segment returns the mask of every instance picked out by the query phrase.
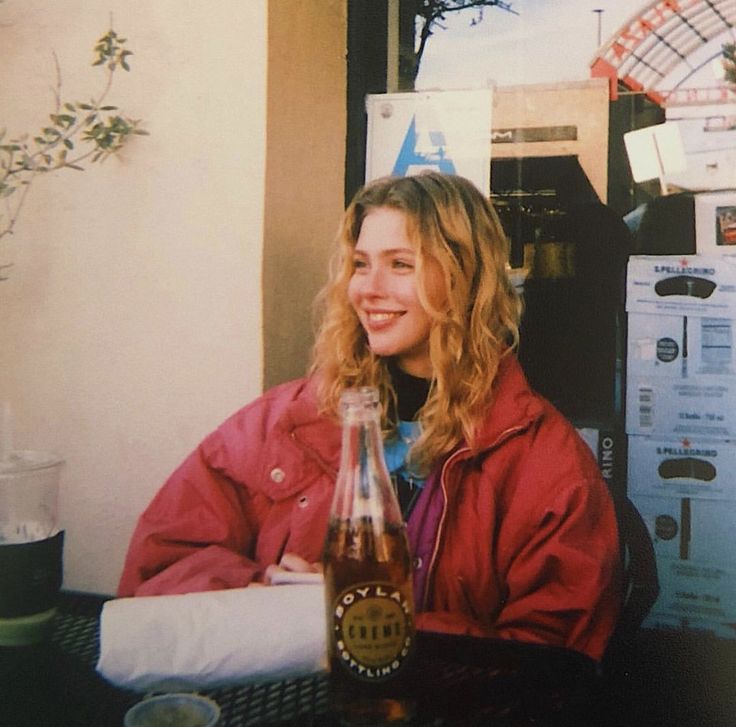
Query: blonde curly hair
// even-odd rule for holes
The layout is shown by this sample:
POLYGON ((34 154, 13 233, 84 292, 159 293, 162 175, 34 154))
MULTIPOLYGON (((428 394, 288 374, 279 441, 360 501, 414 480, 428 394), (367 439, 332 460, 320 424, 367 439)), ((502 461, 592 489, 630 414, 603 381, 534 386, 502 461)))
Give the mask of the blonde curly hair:
POLYGON ((408 238, 415 244, 418 297, 430 317, 429 353, 433 374, 428 397, 418 414, 422 433, 409 454, 414 470, 426 473, 436 460, 449 452, 464 439, 472 448, 475 428, 484 419, 493 395, 493 385, 501 359, 517 346, 521 301, 507 274, 509 245, 492 205, 472 183, 459 176, 428 172, 413 176, 381 178, 365 186, 356 195, 343 216, 338 237, 338 246, 332 260, 330 279, 316 300, 321 319, 313 352, 312 374, 318 378, 320 404, 325 413, 337 415, 340 393, 347 387, 370 385, 378 387, 381 397, 385 430, 395 431, 396 423, 390 420, 389 412, 395 411, 396 393, 392 387, 387 360, 373 353, 357 316, 347 297, 348 285, 353 274, 353 253, 365 217, 378 207, 399 210, 406 216, 408 238), (426 259, 435 260, 441 270, 445 288, 440 307, 431 303, 423 284, 426 259))

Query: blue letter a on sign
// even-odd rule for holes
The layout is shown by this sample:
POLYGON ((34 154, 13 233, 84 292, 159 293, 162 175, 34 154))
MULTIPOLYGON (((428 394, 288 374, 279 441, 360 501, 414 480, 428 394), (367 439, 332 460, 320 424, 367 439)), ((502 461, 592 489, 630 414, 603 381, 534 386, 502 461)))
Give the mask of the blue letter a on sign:
POLYGON ((424 149, 417 149, 416 116, 413 116, 392 171, 393 176, 403 176, 419 171, 418 167, 427 167, 443 173, 456 174, 453 161, 445 155, 446 140, 442 131, 433 129, 428 132, 429 142, 424 149))

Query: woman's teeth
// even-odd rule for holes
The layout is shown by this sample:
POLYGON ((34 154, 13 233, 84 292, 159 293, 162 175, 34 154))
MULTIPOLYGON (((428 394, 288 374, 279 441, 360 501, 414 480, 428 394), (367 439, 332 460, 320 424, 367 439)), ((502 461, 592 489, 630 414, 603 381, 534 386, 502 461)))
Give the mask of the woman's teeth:
POLYGON ((376 322, 384 321, 400 316, 401 314, 397 312, 391 312, 389 313, 369 313, 367 318, 371 321, 376 322))

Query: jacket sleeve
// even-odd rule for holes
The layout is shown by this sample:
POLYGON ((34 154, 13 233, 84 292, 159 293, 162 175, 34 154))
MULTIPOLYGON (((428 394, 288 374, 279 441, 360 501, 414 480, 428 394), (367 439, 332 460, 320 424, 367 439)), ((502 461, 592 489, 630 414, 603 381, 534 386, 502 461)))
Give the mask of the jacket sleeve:
MULTIPOLYGON (((471 586, 467 565, 454 572, 442 568, 442 608, 419 614, 417 624, 422 629, 504 638, 568 647, 600 660, 616 623, 621 603, 621 569, 616 518, 612 499, 589 451, 569 427, 557 427, 527 448, 522 437, 510 456, 518 465, 513 483, 503 499, 488 504, 487 516, 494 524, 490 536, 490 582, 480 581, 471 586)), ((454 558, 472 558, 468 548, 483 548, 464 531, 453 538, 454 558)))
POLYGON ((496 611, 489 619, 464 610, 429 611, 417 615, 417 628, 441 632, 503 638, 572 648, 600 660, 616 623, 620 606, 620 568, 615 517, 604 485, 591 487, 582 484, 565 489, 554 501, 527 520, 528 527, 518 530, 516 544, 498 557, 499 577, 503 582, 502 595, 496 611))
POLYGON ((514 554, 508 566, 506 602, 497 617, 495 627, 499 636, 523 640, 556 644, 581 651, 599 660, 602 656, 618 617, 620 606, 620 563, 617 528, 613 506, 604 483, 594 480, 573 484, 564 489, 549 503, 533 513, 532 535, 514 554))
POLYGON ((253 552, 257 528, 257 513, 253 498, 243 483, 236 482, 222 465, 225 449, 222 433, 218 430, 204 441, 169 478, 140 517, 130 543, 118 589, 119 596, 174 594, 245 586, 260 574, 260 566, 247 555, 253 552))

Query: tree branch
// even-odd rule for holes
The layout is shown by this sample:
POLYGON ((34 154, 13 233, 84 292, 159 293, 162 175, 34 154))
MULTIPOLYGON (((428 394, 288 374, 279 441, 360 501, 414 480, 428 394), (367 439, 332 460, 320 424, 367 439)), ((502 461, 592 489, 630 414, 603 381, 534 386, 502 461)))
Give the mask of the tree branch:
POLYGON ((126 40, 111 29, 97 41, 95 48, 96 58, 92 65, 104 65, 106 78, 105 83, 99 94, 88 103, 62 103, 62 77, 57 55, 53 54, 56 72, 56 83, 52 90, 55 99, 54 112, 49 115, 51 125, 44 127, 30 142, 28 133, 3 144, 5 132, 0 131, 0 198, 5 198, 5 222, 0 227, 0 238, 12 234, 32 184, 39 174, 65 169, 83 170, 81 163, 87 160, 94 162, 101 161, 120 150, 131 135, 148 134, 139 127, 140 122, 117 114, 117 106, 103 105, 113 85, 114 74, 119 67, 129 71, 128 58, 133 53, 124 47, 126 40), (78 141, 89 143, 92 147, 70 159, 67 154, 75 148, 78 141))
POLYGON ((416 80, 422 59, 429 39, 433 33, 435 25, 441 27, 441 22, 445 20, 447 14, 475 8, 479 11, 477 16, 473 19, 472 24, 477 24, 483 20, 483 9, 487 7, 495 7, 513 14, 520 14, 513 9, 511 3, 500 0, 414 0, 416 17, 421 18, 419 33, 419 44, 416 51, 412 71, 412 82, 416 80))

